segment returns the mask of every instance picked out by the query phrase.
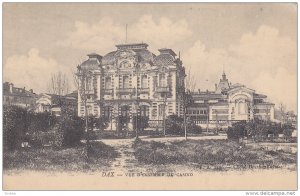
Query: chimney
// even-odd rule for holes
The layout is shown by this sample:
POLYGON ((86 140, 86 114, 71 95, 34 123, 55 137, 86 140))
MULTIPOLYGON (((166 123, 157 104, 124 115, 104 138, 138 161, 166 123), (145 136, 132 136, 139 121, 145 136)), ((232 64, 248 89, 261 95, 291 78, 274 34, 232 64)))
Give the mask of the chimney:
POLYGON ((217 84, 215 84, 215 91, 217 91, 217 84))
POLYGON ((199 95, 201 91, 200 90, 199 88, 198 91, 199 95))
POLYGON ((33 93, 33 89, 28 90, 31 92, 29 93, 33 93))
POLYGON ((159 50, 160 54, 167 54, 172 55, 175 59, 176 54, 172 49, 164 48, 160 49, 159 50))
POLYGON ((95 53, 93 53, 86 55, 90 58, 88 59, 96 59, 100 62, 101 62, 102 56, 95 53))

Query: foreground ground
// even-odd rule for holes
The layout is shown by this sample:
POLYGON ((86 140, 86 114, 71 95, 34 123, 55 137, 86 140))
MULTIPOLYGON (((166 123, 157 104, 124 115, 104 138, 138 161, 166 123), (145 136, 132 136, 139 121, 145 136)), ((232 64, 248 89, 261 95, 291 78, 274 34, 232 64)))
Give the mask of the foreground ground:
POLYGON ((66 171, 89 171, 104 170, 108 169, 119 155, 119 153, 112 147, 105 144, 101 142, 92 142, 91 145, 91 150, 90 155, 88 160, 85 145, 81 144, 83 145, 77 147, 60 149, 54 149, 50 147, 43 148, 39 149, 23 149, 11 152, 4 152, 3 159, 3 164, 4 172, 19 172, 31 170, 34 171, 53 171, 57 172, 66 171))
POLYGON ((49 148, 41 149, 30 149, 12 152, 4 152, 3 164, 5 172, 19 172, 28 170, 39 171, 116 171, 121 174, 128 172, 151 172, 202 171, 206 170, 211 171, 217 171, 282 168, 292 170, 296 170, 297 156, 297 143, 289 144, 253 143, 242 146, 236 142, 227 141, 225 136, 208 136, 189 138, 186 142, 183 137, 151 138, 144 137, 139 140, 131 139, 115 139, 96 141, 92 142, 92 152, 88 161, 84 145, 75 148, 61 149, 53 149, 49 148))
POLYGON ((84 146, 61 150, 46 149, 37 151, 31 150, 6 154, 4 158, 4 165, 3 186, 4 190, 113 190, 151 190, 240 190, 295 190, 297 186, 296 155, 297 149, 297 143, 289 144, 248 144, 242 149, 235 143, 224 140, 224 136, 206 137, 193 138, 186 141, 182 138, 144 138, 136 143, 134 139, 119 139, 98 141, 94 143, 94 156, 88 165, 84 156, 84 146), (158 177, 153 174, 165 173, 165 177, 158 177), (109 176, 110 172, 114 172, 113 176, 109 176), (249 167, 250 163, 254 167, 249 167))

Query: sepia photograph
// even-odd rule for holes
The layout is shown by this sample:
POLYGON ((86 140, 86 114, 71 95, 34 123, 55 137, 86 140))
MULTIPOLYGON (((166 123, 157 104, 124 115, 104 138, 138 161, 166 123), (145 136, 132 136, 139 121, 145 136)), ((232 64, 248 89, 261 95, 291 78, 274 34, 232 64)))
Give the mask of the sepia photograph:
POLYGON ((294 195, 298 189, 297 156, 298 150, 297 135, 297 89, 298 3, 183 3, 168 2, 162 3, 91 3, 17 3, 3 2, 2 7, 2 157, 2 191, 67 190, 148 190, 279 191, 284 190, 283 195, 294 195))

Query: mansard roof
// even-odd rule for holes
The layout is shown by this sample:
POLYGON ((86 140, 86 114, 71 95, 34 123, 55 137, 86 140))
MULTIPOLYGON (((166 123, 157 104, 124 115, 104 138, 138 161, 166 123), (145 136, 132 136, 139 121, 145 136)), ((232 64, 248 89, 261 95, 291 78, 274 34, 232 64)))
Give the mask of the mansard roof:
POLYGON ((175 64, 175 60, 174 56, 173 56, 170 54, 163 53, 161 54, 156 57, 155 57, 153 62, 155 66, 161 66, 165 65, 166 66, 173 65, 175 64))
POLYGON ((93 54, 89 54, 86 56, 89 56, 89 59, 85 61, 82 64, 81 62, 80 68, 85 69, 93 70, 98 69, 99 69, 100 61, 102 57, 101 56, 94 53, 93 54))
POLYGON ((147 63, 153 62, 154 58, 155 58, 155 54, 151 53, 150 51, 145 49, 140 49, 142 50, 134 50, 137 54, 139 58, 139 61, 142 62, 149 62, 147 63))
MULTIPOLYGON (((138 61, 144 63, 152 63, 154 58, 155 58, 155 54, 154 54, 151 52, 145 47, 143 48, 123 49, 118 49, 120 50, 110 52, 105 55, 104 56, 102 59, 102 64, 105 65, 111 65, 115 63, 116 59, 116 53, 121 50, 128 50, 133 51, 138 58, 138 61)), ((120 46, 122 48, 123 48, 123 45, 120 46)), ((128 44, 129 47, 130 45, 128 44)), ((127 45, 124 45, 125 46, 127 46, 127 45)), ((116 45, 118 46, 120 45, 116 45)))
POLYGON ((110 64, 114 64, 115 60, 115 55, 117 51, 113 51, 111 52, 110 52, 103 56, 102 60, 102 64, 106 65, 110 64))

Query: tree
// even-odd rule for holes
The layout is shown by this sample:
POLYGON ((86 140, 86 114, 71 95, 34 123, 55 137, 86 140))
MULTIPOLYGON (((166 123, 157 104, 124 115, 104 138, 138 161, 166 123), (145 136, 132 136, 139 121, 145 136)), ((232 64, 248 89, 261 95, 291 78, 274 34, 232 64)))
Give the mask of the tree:
POLYGON ((60 70, 59 72, 55 73, 52 74, 48 85, 48 92, 52 94, 55 94, 61 96, 65 95, 69 93, 70 89, 69 81, 65 73, 64 75, 60 70))
POLYGON ((287 111, 286 110, 286 106, 282 103, 280 103, 278 107, 279 109, 280 118, 281 122, 285 124, 287 121, 286 115, 287 111))
POLYGON ((185 139, 187 139, 187 119, 186 115, 187 111, 187 108, 193 104, 193 98, 190 91, 188 89, 185 93, 184 91, 181 98, 182 98, 183 107, 184 111, 184 119, 183 123, 184 125, 185 139))
POLYGON ((89 90, 90 91, 92 87, 90 85, 93 77, 92 73, 93 74, 90 70, 81 68, 78 64, 77 68, 77 72, 78 73, 74 74, 74 83, 76 83, 80 98, 83 103, 85 112, 85 121, 86 141, 86 147, 87 159, 89 162, 89 153, 91 148, 90 144, 89 125, 89 116, 87 106, 87 101, 92 95, 89 94, 89 90))
POLYGON ((192 73, 191 72, 191 66, 188 67, 188 72, 185 83, 185 89, 188 89, 192 92, 194 92, 196 85, 196 78, 194 74, 192 73))

